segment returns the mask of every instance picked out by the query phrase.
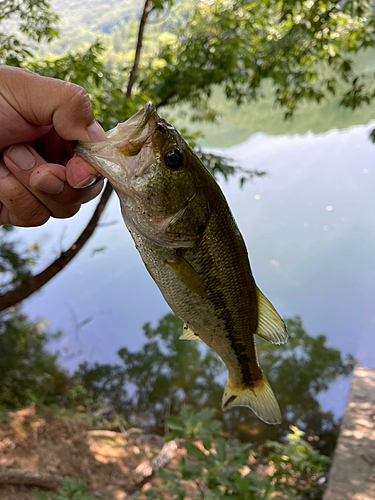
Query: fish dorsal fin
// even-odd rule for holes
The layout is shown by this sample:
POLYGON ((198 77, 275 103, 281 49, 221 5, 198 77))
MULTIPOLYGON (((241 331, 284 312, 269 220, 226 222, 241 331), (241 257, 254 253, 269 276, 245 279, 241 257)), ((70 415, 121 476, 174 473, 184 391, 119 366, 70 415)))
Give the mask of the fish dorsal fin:
POLYGON ((237 406, 245 406, 251 408, 254 413, 263 421, 270 424, 277 424, 281 422, 281 414, 279 406, 275 396, 263 372, 261 372, 261 379, 255 382, 253 387, 237 388, 232 382, 230 378, 228 378, 224 391, 222 402, 222 410, 225 411, 230 408, 237 406))
POLYGON ((205 284, 203 280, 199 274, 189 262, 183 257, 179 255, 177 258, 176 262, 167 262, 167 265, 173 270, 180 280, 188 289, 192 291, 198 295, 203 297, 207 297, 207 289, 205 284))
POLYGON ((288 335, 286 327, 283 321, 269 300, 265 297, 261 291, 257 287, 258 311, 258 325, 255 333, 266 340, 274 344, 282 344, 286 342, 288 335))
POLYGON ((199 334, 194 333, 185 323, 181 334, 179 338, 181 340, 192 340, 197 341, 201 340, 198 335, 199 334))

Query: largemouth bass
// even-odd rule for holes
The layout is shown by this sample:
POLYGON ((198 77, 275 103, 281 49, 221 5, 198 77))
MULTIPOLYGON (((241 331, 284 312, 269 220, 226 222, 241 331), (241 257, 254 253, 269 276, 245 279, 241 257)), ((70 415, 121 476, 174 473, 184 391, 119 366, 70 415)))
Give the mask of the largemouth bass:
POLYGON ((75 147, 75 152, 90 163, 110 181, 119 198, 123 218, 147 269, 174 313, 185 323, 180 339, 186 340, 201 340, 217 352, 229 371, 222 401, 223 411, 235 406, 249 406, 257 416, 267 423, 281 423, 281 416, 279 406, 271 388, 258 363, 254 335, 258 335, 275 344, 284 343, 287 339, 286 327, 273 306, 256 286, 251 270, 245 244, 224 196, 215 180, 173 126, 158 116, 152 103, 147 103, 144 108, 128 120, 107 132, 108 141, 97 143, 78 142, 75 147))

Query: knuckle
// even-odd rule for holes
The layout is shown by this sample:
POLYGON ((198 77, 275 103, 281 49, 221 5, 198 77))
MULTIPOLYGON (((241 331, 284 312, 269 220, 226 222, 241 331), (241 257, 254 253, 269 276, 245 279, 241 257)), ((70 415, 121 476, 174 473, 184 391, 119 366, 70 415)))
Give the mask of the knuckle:
POLYGON ((35 209, 32 214, 31 212, 29 215, 28 219, 26 220, 26 224, 30 226, 36 227, 45 224, 49 219, 51 215, 49 211, 45 208, 41 206, 40 209, 35 209))
POLYGON ((72 107, 77 108, 75 107, 82 109, 91 108, 91 104, 90 99, 87 93, 84 88, 80 87, 81 86, 71 83, 69 83, 66 88, 67 95, 66 96, 67 101, 72 107))
POLYGON ((10 214, 10 219, 12 224, 22 227, 36 227, 40 226, 44 224, 48 221, 50 217, 50 213, 45 210, 41 210, 40 212, 36 212, 32 214, 30 214, 26 217, 22 215, 14 214, 10 214))
POLYGON ((80 205, 64 205, 66 206, 56 208, 52 213, 52 217, 56 218, 61 219, 69 218, 75 215, 80 209, 80 205))
POLYGON ((103 182, 102 182, 97 185, 93 187, 87 188, 81 193, 81 198, 79 202, 83 204, 88 202, 95 198, 97 196, 98 196, 102 189, 104 184, 103 182))
POLYGON ((16 199, 14 205, 14 209, 12 211, 12 219, 16 221, 18 226, 29 227, 35 227, 40 226, 47 222, 51 215, 51 214, 47 208, 39 202, 33 198, 29 197, 20 197, 18 204, 16 199))

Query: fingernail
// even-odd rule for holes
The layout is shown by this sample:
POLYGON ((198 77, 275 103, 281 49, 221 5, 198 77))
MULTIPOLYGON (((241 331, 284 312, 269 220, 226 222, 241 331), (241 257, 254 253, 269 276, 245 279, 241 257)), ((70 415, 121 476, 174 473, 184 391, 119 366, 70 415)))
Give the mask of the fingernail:
POLYGON ((51 173, 47 172, 39 176, 31 185, 34 188, 49 194, 54 195, 60 194, 64 188, 64 182, 51 173))
POLYGON ((35 165, 36 161, 35 157, 31 153, 26 146, 20 145, 16 145, 10 147, 6 153, 7 157, 16 165, 23 170, 29 170, 35 165))
POLYGON ((94 142, 100 142, 107 141, 108 139, 105 133, 99 124, 95 121, 95 122, 88 126, 87 131, 91 141, 94 142))
POLYGON ((103 176, 101 175, 97 176, 93 175, 89 175, 88 177, 73 187, 77 189, 80 189, 89 187, 93 187, 98 184, 103 180, 103 176))
POLYGON ((0 155, 0 179, 5 178, 10 172, 9 170, 4 163, 0 155))

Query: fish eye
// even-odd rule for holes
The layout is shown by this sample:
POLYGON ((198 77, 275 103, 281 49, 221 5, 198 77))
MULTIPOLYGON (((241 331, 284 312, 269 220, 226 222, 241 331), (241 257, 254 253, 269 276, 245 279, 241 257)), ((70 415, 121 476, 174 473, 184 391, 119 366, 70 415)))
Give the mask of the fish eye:
POLYGON ((183 162, 183 157, 182 153, 179 148, 175 147, 174 148, 168 149, 164 154, 164 161, 167 166, 168 167, 172 169, 178 169, 182 166, 183 162))

